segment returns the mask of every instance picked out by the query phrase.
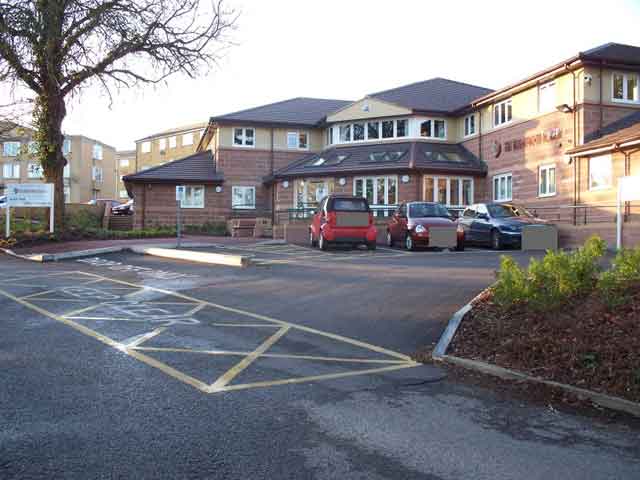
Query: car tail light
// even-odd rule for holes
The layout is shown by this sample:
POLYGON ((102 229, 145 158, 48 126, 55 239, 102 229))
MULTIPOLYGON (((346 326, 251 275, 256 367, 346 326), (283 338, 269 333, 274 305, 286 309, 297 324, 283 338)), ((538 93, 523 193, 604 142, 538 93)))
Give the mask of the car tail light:
POLYGON ((369 225, 373 225, 374 221, 374 219, 373 212, 369 212, 369 225))

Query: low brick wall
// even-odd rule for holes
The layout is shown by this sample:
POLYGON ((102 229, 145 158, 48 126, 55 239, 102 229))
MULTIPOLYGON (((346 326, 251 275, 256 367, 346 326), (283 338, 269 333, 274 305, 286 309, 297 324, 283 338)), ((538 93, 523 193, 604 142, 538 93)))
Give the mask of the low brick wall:
MULTIPOLYGON (((616 223, 593 223, 595 224, 582 225, 578 226, 561 224, 558 226, 559 230, 559 246, 563 248, 572 248, 580 246, 591 236, 597 235, 604 239, 607 243, 608 247, 612 249, 616 247, 616 223)), ((640 246, 640 222, 629 222, 623 224, 623 246, 628 247, 633 247, 640 246)))

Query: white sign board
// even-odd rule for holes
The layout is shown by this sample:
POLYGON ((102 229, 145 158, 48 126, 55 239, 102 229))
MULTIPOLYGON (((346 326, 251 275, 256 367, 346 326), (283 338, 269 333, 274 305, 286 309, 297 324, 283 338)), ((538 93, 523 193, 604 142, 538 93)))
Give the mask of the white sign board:
POLYGON ((35 184, 7 184, 5 192, 7 196, 7 203, 9 207, 53 207, 53 184, 35 184))
POLYGON ((176 200, 177 202, 181 202, 184 201, 185 197, 185 186, 176 186, 176 200))
POLYGON ((629 201, 636 201, 640 200, 640 176, 629 176, 627 177, 622 177, 619 179, 620 201, 624 202, 629 201))

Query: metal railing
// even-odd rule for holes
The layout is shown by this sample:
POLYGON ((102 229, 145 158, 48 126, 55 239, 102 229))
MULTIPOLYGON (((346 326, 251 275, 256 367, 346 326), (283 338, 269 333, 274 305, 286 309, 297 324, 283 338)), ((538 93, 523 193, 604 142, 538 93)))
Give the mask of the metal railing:
MULTIPOLYGON (((594 203, 590 204, 569 205, 551 206, 545 206, 523 205, 534 216, 556 223, 564 224, 583 225, 602 223, 615 223, 617 216, 617 207, 615 203, 594 203)), ((628 203, 623 206, 623 217, 625 222, 633 221, 640 219, 640 203, 628 203)))

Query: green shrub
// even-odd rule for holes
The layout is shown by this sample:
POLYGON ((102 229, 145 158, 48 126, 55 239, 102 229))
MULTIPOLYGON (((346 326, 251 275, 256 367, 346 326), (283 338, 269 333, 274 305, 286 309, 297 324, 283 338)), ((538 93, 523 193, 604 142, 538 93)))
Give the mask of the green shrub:
POLYGON ((209 221, 202 224, 192 225, 186 225, 183 230, 187 233, 201 233, 210 235, 221 236, 227 236, 228 234, 226 222, 209 222, 209 221))
POLYGON ((95 214, 87 210, 81 210, 67 216, 65 220, 67 229, 73 230, 84 231, 90 229, 100 229, 102 224, 100 215, 95 214))
POLYGON ((633 249, 624 249, 618 252, 612 263, 611 268, 600 276, 598 283, 598 289, 601 293, 604 301, 611 310, 623 304, 628 300, 628 287, 632 284, 640 282, 640 247, 633 249))
POLYGON ((606 250, 606 243, 598 237, 591 237, 584 245, 574 253, 568 254, 562 251, 548 251, 542 260, 532 259, 527 269, 520 268, 514 260, 509 257, 502 257, 500 270, 497 276, 497 281, 493 289, 495 303, 504 308, 508 308, 516 304, 525 304, 536 310, 542 311, 556 309, 577 295, 588 293, 594 289, 600 270, 599 261, 606 250))

